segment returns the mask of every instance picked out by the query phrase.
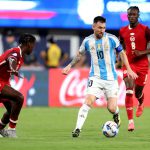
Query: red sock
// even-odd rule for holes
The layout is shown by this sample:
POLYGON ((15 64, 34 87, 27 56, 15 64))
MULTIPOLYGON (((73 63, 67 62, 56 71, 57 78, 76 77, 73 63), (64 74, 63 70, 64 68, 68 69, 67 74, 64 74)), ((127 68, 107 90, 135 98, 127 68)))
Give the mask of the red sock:
POLYGON ((15 128, 17 123, 17 121, 15 121, 11 119, 10 118, 9 127, 10 128, 15 128))
POLYGON ((134 119, 133 118, 133 94, 128 94, 127 92, 125 102, 126 109, 128 120, 134 119))

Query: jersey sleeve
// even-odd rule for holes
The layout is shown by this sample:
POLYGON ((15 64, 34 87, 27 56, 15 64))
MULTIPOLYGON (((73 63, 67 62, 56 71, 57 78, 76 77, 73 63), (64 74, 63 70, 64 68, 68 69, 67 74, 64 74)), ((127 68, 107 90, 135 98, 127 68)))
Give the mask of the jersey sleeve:
POLYGON ((8 59, 7 57, 8 61, 10 59, 14 59, 16 62, 18 60, 18 56, 17 52, 12 52, 8 55, 8 59))
POLYGON ((119 40, 115 35, 113 38, 113 44, 116 51, 117 53, 118 51, 118 53, 122 51, 123 49, 122 45, 121 45, 119 40))
POLYGON ((147 41, 150 42, 150 28, 146 27, 145 33, 147 41))
POLYGON ((79 49, 80 54, 81 53, 85 53, 87 49, 86 46, 86 39, 84 39, 79 49))

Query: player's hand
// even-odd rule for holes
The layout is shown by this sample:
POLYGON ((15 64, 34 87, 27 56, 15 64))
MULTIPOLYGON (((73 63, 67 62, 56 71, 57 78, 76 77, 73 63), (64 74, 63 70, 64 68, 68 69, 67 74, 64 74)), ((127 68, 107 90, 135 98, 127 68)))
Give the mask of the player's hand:
POLYGON ((135 50, 133 51, 134 55, 138 57, 143 55, 144 53, 143 54, 144 51, 135 50))
POLYGON ((14 75, 20 78, 22 78, 24 77, 20 75, 18 71, 14 70, 8 70, 9 73, 11 73, 11 75, 14 75))
POLYGON ((138 78, 138 75, 130 69, 128 69, 127 72, 128 77, 134 79, 134 80, 138 78))
POLYGON ((68 65, 64 68, 63 67, 62 74, 67 75, 69 72, 71 68, 71 65, 70 64, 68 65))
POLYGON ((13 75, 17 75, 18 73, 18 71, 16 70, 9 70, 7 71, 13 75))

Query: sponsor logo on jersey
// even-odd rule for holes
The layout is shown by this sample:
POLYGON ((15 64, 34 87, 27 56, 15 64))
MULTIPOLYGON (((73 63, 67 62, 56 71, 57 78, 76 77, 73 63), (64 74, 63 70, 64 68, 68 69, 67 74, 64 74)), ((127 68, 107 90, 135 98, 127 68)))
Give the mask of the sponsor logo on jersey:
POLYGON ((135 35, 135 33, 130 33, 131 36, 135 35))

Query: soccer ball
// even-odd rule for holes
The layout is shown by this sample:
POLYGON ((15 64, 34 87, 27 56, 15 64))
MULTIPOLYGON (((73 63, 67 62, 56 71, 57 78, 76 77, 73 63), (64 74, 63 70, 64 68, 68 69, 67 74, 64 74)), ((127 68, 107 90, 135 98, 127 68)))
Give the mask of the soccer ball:
POLYGON ((103 135, 105 135, 107 137, 115 137, 118 133, 119 131, 118 126, 115 122, 111 121, 108 121, 103 125, 102 130, 103 135))

